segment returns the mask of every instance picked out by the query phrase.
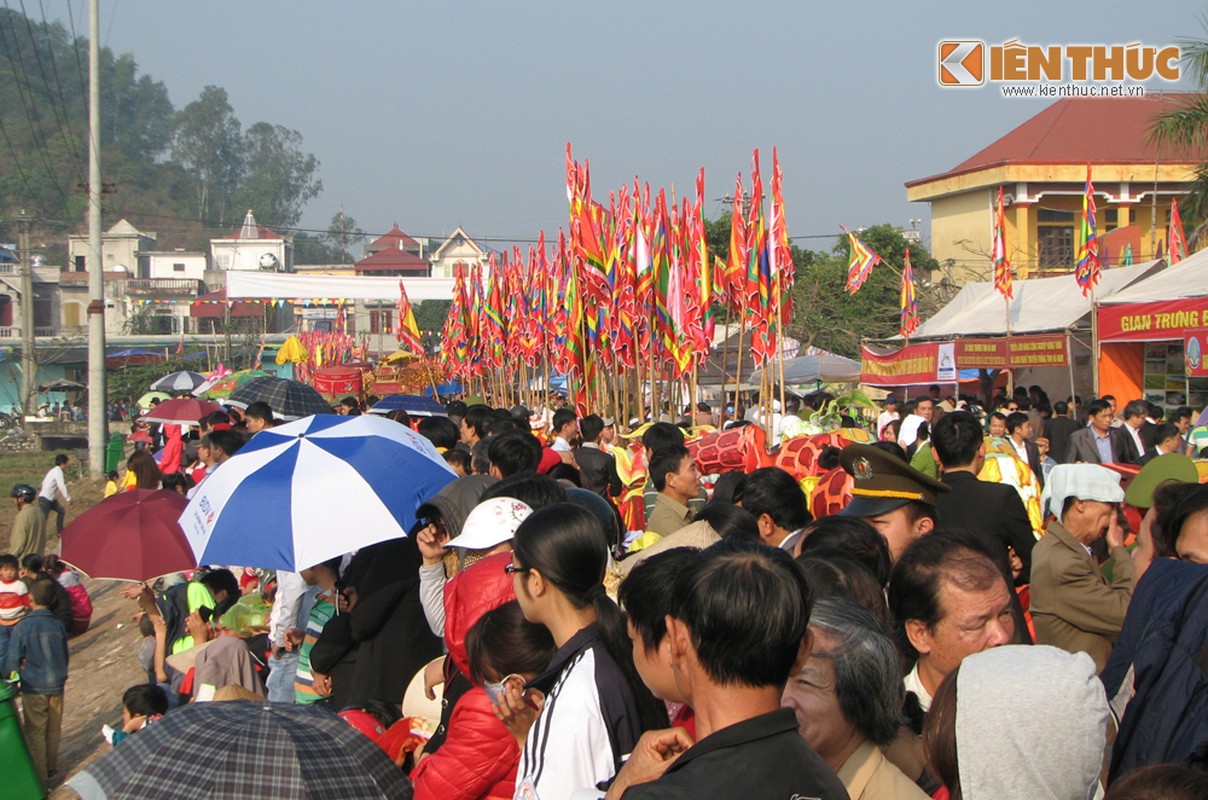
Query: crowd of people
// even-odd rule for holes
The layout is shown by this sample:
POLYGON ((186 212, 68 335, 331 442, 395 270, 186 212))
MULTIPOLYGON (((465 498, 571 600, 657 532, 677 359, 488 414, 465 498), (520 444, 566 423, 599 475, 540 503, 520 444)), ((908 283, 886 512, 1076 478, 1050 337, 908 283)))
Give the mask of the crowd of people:
MULTIPOLYGON (((779 798, 1208 798, 1208 678, 1201 665, 1208 639, 1208 489, 1199 483, 1192 413, 1129 402, 1117 420, 1113 398, 1050 403, 1038 388, 993 400, 988 411, 934 391, 905 405, 890 396, 865 432, 818 458, 845 486, 838 506, 812 503, 809 482, 777 465, 703 476, 693 440, 720 426, 766 425, 776 442, 791 441, 818 398, 804 398, 766 420, 735 405, 687 407, 684 414, 620 432, 613 418, 577 414, 557 396, 543 409, 495 408, 479 397, 449 402, 446 416, 389 415, 428 439, 458 477, 420 505, 411 533, 293 573, 219 564, 128 591, 142 611, 139 657, 148 679, 123 695, 124 716, 108 736, 116 748, 184 703, 231 699, 311 705, 338 713, 377 743, 409 777, 418 798, 636 798, 741 796, 779 798), (429 729, 403 712, 402 699, 413 679, 441 703, 429 729), (627 498, 641 510, 636 530, 619 510, 627 498), (618 454, 644 467, 635 480, 618 454)), ((23 582, 0 556, 0 664, 21 674, 29 730, 61 710, 68 624, 54 610, 70 587, 40 566, 23 582), (63 629, 62 661, 26 646, 63 629)), ((170 429, 139 445, 111 488, 164 488, 188 494, 277 418, 256 404, 203 419, 196 440, 170 429)), ((61 488, 50 475, 42 492, 13 490, 21 512, 47 517, 61 488)), ((34 753, 45 777, 54 769, 57 734, 34 753)), ((361 412, 351 397, 336 412, 361 412)))

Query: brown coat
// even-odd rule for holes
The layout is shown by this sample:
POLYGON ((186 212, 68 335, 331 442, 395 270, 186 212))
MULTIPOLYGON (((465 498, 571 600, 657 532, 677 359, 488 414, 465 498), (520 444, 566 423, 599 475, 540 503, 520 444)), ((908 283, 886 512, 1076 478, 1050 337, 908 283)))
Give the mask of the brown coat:
POLYGON ((1119 547, 1112 550, 1112 577, 1110 581, 1103 575, 1094 559, 1075 537, 1054 520, 1048 524, 1048 533, 1036 544, 1032 554, 1031 590, 1031 611, 1036 633, 1036 643, 1053 645, 1072 653, 1087 652, 1095 662, 1097 671, 1102 671, 1123 624, 1133 589, 1131 557, 1126 549, 1119 547))

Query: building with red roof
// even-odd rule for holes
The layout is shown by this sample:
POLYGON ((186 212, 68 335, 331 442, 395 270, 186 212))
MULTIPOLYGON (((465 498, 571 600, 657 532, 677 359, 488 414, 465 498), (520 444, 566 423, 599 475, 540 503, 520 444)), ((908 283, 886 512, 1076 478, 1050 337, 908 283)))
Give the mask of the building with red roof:
POLYGON ((1096 226, 1100 234, 1133 227, 1110 238, 1118 246, 1109 255, 1112 264, 1119 263, 1128 248, 1134 262, 1149 261, 1165 251, 1172 199, 1184 194, 1198 164, 1208 156, 1155 145, 1148 136, 1155 117, 1178 106, 1188 95, 1174 93, 1125 98, 1063 98, 946 172, 907 182, 907 199, 931 204, 931 254, 950 267, 957 281, 989 279, 994 207, 999 187, 1003 187, 1008 254, 1018 279, 1071 271, 1074 263, 1075 231, 1079 226, 1088 162, 1091 167, 1097 209, 1096 226))

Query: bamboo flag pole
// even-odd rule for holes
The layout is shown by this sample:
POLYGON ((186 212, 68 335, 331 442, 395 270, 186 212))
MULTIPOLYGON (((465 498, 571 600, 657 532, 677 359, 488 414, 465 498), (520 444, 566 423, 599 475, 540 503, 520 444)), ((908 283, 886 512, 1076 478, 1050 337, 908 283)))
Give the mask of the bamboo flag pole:
POLYGON ((1100 393, 1100 363, 1101 349, 1099 337, 1097 306, 1094 285, 1092 284, 1090 293, 1091 305, 1092 339, 1092 361, 1093 391, 1096 398, 1100 393))
POLYGON ((742 379, 744 352, 743 351, 743 343, 747 317, 747 308, 745 302, 741 307, 739 332, 737 346, 736 382, 735 393, 736 398, 735 405, 735 415, 739 418, 737 397, 742 390, 742 379))
POLYGON ((728 374, 728 363, 730 344, 730 320, 729 313, 727 313, 723 347, 723 356, 721 374, 721 407, 719 411, 718 423, 719 429, 724 428, 727 416, 726 411, 727 406, 726 401, 726 389, 728 374))

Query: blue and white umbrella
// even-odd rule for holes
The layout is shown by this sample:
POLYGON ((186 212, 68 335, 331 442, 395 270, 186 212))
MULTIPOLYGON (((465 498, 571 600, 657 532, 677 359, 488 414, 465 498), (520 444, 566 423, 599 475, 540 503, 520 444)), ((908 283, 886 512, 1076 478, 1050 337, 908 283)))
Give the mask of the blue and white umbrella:
POLYGON ((317 415, 259 432, 236 454, 206 476, 179 520, 199 564, 225 564, 297 571, 354 550, 404 535, 414 526, 416 508, 457 477, 429 441, 402 424, 378 416, 317 415))
POLYGON ((392 395, 383 398, 367 411, 371 414, 386 414, 395 409, 404 409, 412 416, 444 416, 448 414, 445 407, 431 398, 419 395, 392 395))

